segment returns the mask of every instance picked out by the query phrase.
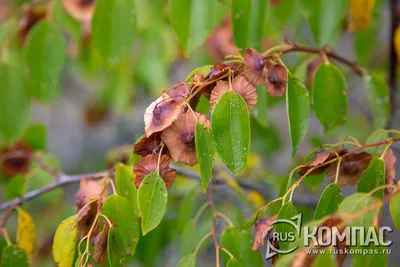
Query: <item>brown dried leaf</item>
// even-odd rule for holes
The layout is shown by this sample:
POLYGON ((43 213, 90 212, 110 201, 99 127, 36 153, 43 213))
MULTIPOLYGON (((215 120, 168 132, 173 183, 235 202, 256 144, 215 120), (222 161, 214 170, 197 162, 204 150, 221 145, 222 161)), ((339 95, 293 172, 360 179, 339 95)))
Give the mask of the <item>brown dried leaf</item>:
POLYGON ((25 45, 26 38, 29 32, 33 27, 35 25, 41 20, 47 16, 47 8, 45 5, 37 4, 28 4, 23 6, 23 14, 22 18, 19 23, 18 28, 18 38, 21 45, 25 45))
MULTIPOLYGON (((392 149, 389 148, 386 152, 383 159, 385 163, 386 173, 386 184, 391 185, 393 185, 394 180, 396 175, 395 166, 396 162, 396 158, 394 154, 392 149)), ((393 190, 393 188, 386 188, 385 191, 385 195, 389 195, 393 190)))
POLYGON ((159 132, 165 129, 171 125, 179 116, 183 112, 183 107, 181 106, 182 100, 176 100, 172 98, 167 94, 163 93, 161 97, 160 97, 149 105, 146 110, 144 115, 145 131, 147 138, 154 133, 159 132))
MULTIPOLYGON (((250 112, 253 110, 254 106, 257 102, 257 95, 256 88, 250 83, 246 80, 244 76, 236 76, 232 83, 232 88, 234 91, 242 96, 246 103, 249 111, 250 112)), ((218 81, 217 84, 211 93, 210 104, 213 107, 217 102, 222 95, 230 90, 229 86, 229 82, 225 81, 218 81)))
POLYGON ((233 35, 231 28, 231 19, 228 15, 225 20, 212 32, 206 42, 207 47, 213 59, 214 58, 220 60, 225 58, 225 56, 238 54, 239 51, 236 45, 234 40, 233 35))
MULTIPOLYGON (((154 133, 149 137, 145 136, 138 141, 134 146, 134 153, 135 153, 144 157, 151 154, 155 154, 159 153, 161 146, 161 134, 159 133, 154 133)), ((164 148, 162 152, 163 154, 167 154, 167 149, 164 148)))
MULTIPOLYGON (((190 166, 194 166, 197 162, 197 158, 195 146, 195 142, 194 135, 195 131, 196 119, 190 111, 186 113, 181 115, 170 127, 163 131, 161 138, 164 144, 167 146, 172 158, 176 162, 180 162, 190 166)), ((210 123, 205 115, 195 112, 194 113, 199 123, 204 125, 209 128, 210 127, 210 123)))
MULTIPOLYGON (((351 154, 344 158, 342 160, 340 164, 338 186, 350 185, 356 185, 361 177, 362 173, 368 166, 372 158, 372 155, 366 152, 357 153, 351 154)), ((327 170, 327 175, 330 179, 334 180, 336 176, 338 162, 333 162, 335 163, 330 164, 327 170)))
POLYGON ((285 93, 287 82, 287 70, 285 66, 275 63, 269 60, 266 62, 266 66, 268 73, 267 79, 264 80, 264 83, 267 90, 269 94, 273 97, 282 97, 285 93))
MULTIPOLYGON (((320 165, 335 158, 338 154, 340 156, 345 154, 348 151, 345 149, 333 150, 328 152, 324 150, 320 149, 316 152, 315 157, 315 159, 311 162, 307 164, 299 170, 299 174, 302 176, 312 168, 320 165)), ((325 171, 326 168, 328 168, 328 165, 326 165, 314 170, 309 174, 307 175, 312 175, 319 174, 325 171)))
POLYGON ((313 60, 307 65, 307 72, 306 81, 305 85, 309 88, 311 88, 312 87, 314 78, 316 71, 320 65, 323 61, 322 61, 321 57, 318 57, 313 60))
MULTIPOLYGON (((97 213, 99 208, 98 205, 99 205, 99 201, 94 201, 89 204, 89 205, 85 206, 80 210, 78 212, 77 220, 77 224, 78 238, 81 239, 87 235, 93 224, 97 213)), ((94 233, 98 233, 97 226, 94 231, 94 233)))
MULTIPOLYGON (((157 169, 158 159, 158 154, 151 154, 153 155, 148 155, 142 158, 134 167, 134 172, 136 176, 134 182, 135 186, 138 188, 144 178, 157 169)), ((176 170, 168 167, 171 160, 167 155, 161 155, 160 159, 159 172, 165 183, 168 190, 172 185, 176 176, 176 170)))
POLYGON ((80 182, 80 187, 78 191, 75 196, 75 201, 76 209, 79 210, 93 199, 100 198, 101 195, 105 193, 105 186, 91 179, 82 179, 80 182))
POLYGON ((258 220, 255 224, 255 236, 253 245, 252 250, 257 250, 264 246, 264 241, 269 232, 272 228, 272 224, 276 221, 277 214, 275 216, 260 220, 258 220))
POLYGON ((99 234, 95 236, 93 240, 94 250, 93 257, 94 261, 102 265, 104 265, 106 262, 108 254, 108 237, 110 229, 109 223, 105 222, 102 230, 99 234))
POLYGON ((265 62, 262 56, 256 50, 252 48, 247 48, 244 54, 244 65, 246 66, 245 75, 248 78, 249 82, 256 86, 263 84, 265 79, 267 75, 267 69, 263 67, 265 67, 265 62))
POLYGON ((21 141, 19 141, 11 145, 6 145, 0 148, 0 172, 4 175, 6 179, 8 179, 18 174, 22 174, 23 175, 28 173, 30 167, 30 163, 32 159, 33 149, 21 141))

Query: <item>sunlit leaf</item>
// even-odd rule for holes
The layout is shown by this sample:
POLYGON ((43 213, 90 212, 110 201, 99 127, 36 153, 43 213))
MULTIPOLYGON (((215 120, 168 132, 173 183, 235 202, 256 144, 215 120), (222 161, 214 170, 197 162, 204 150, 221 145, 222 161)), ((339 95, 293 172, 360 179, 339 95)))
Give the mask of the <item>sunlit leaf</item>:
MULTIPOLYGON (((324 254, 321 253, 320 255, 317 255, 312 264, 311 267, 321 267, 319 266, 328 267, 335 267, 337 266, 336 261, 334 255, 330 253, 324 254)), ((326 248, 327 251, 330 248, 326 248)))
POLYGON ((289 129, 292 145, 292 157, 296 154, 297 149, 305 135, 307 131, 309 122, 310 112, 310 97, 307 88, 295 77, 289 73, 288 76, 288 81, 286 93, 286 104, 288 121, 289 125, 289 129))
POLYGON ((165 183, 156 171, 147 176, 142 182, 139 188, 138 193, 138 204, 142 219, 141 222, 141 226, 143 235, 145 235, 159 225, 165 213, 168 195, 165 183))
POLYGON ((119 195, 111 195, 104 203, 102 209, 102 213, 114 223, 115 223, 115 229, 120 235, 125 245, 125 252, 129 255, 135 255, 136 247, 139 241, 139 225, 138 220, 134 213, 133 204, 126 198, 119 195))
POLYGON ((212 119, 211 119, 213 143, 216 151, 227 167, 236 175, 243 169, 246 164, 246 160, 250 145, 250 126, 248 110, 245 102, 241 96, 233 91, 230 91, 223 94, 214 107, 212 113, 212 119))
POLYGON ((59 267, 68 267, 72 266, 75 258, 75 254, 77 239, 77 217, 74 215, 64 220, 58 227, 55 234, 54 238, 52 252, 53 250, 53 256, 55 261, 59 267))
POLYGON ((108 64, 113 65, 119 64, 124 58, 128 56, 131 47, 136 34, 136 17, 135 2, 130 0, 109 0, 107 1, 100 1, 96 3, 96 6, 92 21, 92 35, 94 48, 98 50, 101 56, 108 64))
POLYGON ((36 233, 35 224, 30 214, 25 211, 21 208, 18 208, 18 220, 17 239, 17 243, 19 247, 25 251, 29 259, 31 257, 35 249, 36 245, 36 233))
POLYGON ((389 266, 388 263, 388 248, 379 245, 377 246, 374 245, 374 242, 370 242, 369 246, 367 247, 364 246, 360 249, 364 249, 368 251, 372 251, 375 253, 368 253, 364 255, 356 253, 351 257, 353 258, 352 267, 377 267, 375 266, 384 267, 389 266))
POLYGON ((225 16, 230 5, 226 2, 211 0, 171 0, 169 3, 169 13, 172 26, 178 39, 185 50, 187 55, 203 43, 211 32, 222 20, 225 16))
POLYGON ((371 21, 372 14, 374 9, 375 0, 350 0, 350 4, 351 24, 354 29, 358 30, 367 28, 371 21))
POLYGON ((36 25, 34 27, 28 36, 27 43, 25 47, 25 51, 27 63, 29 70, 29 87, 31 95, 44 102, 50 101, 55 99, 59 96, 60 92, 59 78, 62 70, 66 54, 66 47, 63 35, 56 27, 46 20, 43 20, 36 25))
POLYGON ((331 184, 326 187, 321 196, 315 211, 314 217, 314 221, 322 218, 328 215, 332 214, 336 212, 340 204, 343 200, 344 198, 341 189, 335 184, 331 184))
MULTIPOLYGON (((357 193, 345 198, 340 205, 338 210, 339 214, 344 212, 348 214, 354 214, 358 212, 362 211, 371 206, 377 203, 376 199, 370 196, 365 193, 357 193)), ((366 227, 370 226, 376 213, 376 209, 371 209, 371 210, 360 216, 352 220, 350 223, 351 226, 361 226, 366 227)), ((343 219, 346 220, 347 216, 343 216, 343 219)))
POLYGON ((212 144, 212 140, 210 131, 201 124, 196 122, 195 135, 195 141, 197 157, 200 167, 200 177, 202 184, 204 192, 206 192, 212 175, 213 170, 214 150, 212 144))
POLYGON ((261 0, 250 1, 246 0, 233 0, 232 5, 232 23, 234 38, 236 43, 238 47, 243 48, 247 48, 251 47, 257 50, 261 49, 262 38, 264 22, 264 19, 267 1, 261 0))
POLYGON ((342 72, 336 67, 330 64, 325 63, 320 65, 315 75, 313 86, 313 100, 315 112, 326 132, 330 132, 346 121, 347 111, 347 86, 342 72))

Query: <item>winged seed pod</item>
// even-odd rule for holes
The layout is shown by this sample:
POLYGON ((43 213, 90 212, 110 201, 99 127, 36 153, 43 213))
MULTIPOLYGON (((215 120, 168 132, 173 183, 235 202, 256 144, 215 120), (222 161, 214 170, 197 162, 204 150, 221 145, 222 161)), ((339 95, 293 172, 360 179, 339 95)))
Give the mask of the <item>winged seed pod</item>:
POLYGON ((210 123, 205 115, 196 112, 192 113, 191 112, 187 112, 181 115, 173 124, 162 133, 161 138, 164 143, 168 148, 173 160, 190 166, 194 166, 197 162, 197 158, 195 146, 195 140, 194 136, 196 121, 195 115, 199 123, 205 125, 206 127, 210 127, 210 123))
MULTIPOLYGON (((245 101, 247 105, 249 112, 253 111, 254 106, 257 102, 257 95, 256 88, 252 84, 248 82, 244 76, 237 76, 232 83, 232 89, 237 93, 241 95, 245 101)), ((230 90, 229 82, 225 81, 218 81, 217 84, 211 93, 210 104, 213 107, 217 102, 222 95, 230 90)))

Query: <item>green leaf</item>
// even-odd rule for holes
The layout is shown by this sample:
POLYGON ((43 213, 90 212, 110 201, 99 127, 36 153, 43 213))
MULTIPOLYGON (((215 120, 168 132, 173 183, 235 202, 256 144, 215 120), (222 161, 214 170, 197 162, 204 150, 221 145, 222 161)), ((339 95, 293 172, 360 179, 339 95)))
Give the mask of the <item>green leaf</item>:
POLYGON ((400 193, 398 192, 393 196, 391 197, 390 202, 389 209, 391 217, 392 217, 393 223, 400 232, 400 193))
MULTIPOLYGON (((258 251, 253 251, 251 247, 252 247, 252 239, 249 233, 245 230, 239 230, 235 228, 231 227, 227 227, 223 232, 221 236, 220 242, 222 246, 228 250, 242 265, 247 266, 263 266, 263 260, 261 256, 258 251)), ((229 262, 230 258, 226 253, 222 253, 221 255, 224 262, 226 264, 229 262)))
POLYGON ((364 84, 368 105, 370 106, 375 127, 378 128, 383 128, 387 125, 390 115, 390 92, 385 80, 380 76, 376 74, 369 75, 364 75, 364 84))
MULTIPOLYGON (((379 129, 375 131, 367 138, 367 139, 365 143, 368 144, 377 142, 382 141, 390 137, 386 129, 379 129)), ((374 147, 372 147, 364 149, 364 151, 369 153, 373 155, 376 155, 382 149, 376 146, 374 147)))
POLYGON ((233 0, 232 7, 232 22, 233 32, 234 38, 236 43, 239 48, 247 48, 252 47, 256 49, 256 50, 260 50, 261 48, 263 29, 266 6, 267 1, 261 0, 247 1, 249 0, 233 0))
POLYGON ((64 220, 58 227, 55 234, 52 248, 53 254, 54 259, 57 264, 57 266, 62 267, 68 267, 72 266, 75 258, 75 254, 77 239, 77 216, 75 215, 64 220))
POLYGON ((106 1, 99 1, 96 5, 92 21, 92 36, 94 48, 97 49, 101 57, 110 65, 116 65, 129 55, 130 49, 136 34, 136 17, 135 2, 131 0, 110 0, 106 1))
POLYGON ((368 28, 363 30, 359 30, 354 33, 354 50, 358 63, 365 66, 370 62, 372 58, 371 55, 373 54, 378 38, 377 34, 379 33, 380 26, 377 19, 377 21, 372 21, 368 27, 368 28))
POLYGON ((308 18, 309 23, 317 44, 321 46, 329 43, 332 39, 336 31, 339 30, 340 25, 345 16, 348 9, 349 4, 349 0, 338 0, 334 1, 318 0, 312 1, 306 0, 302 0, 303 5, 307 5, 307 11, 308 11, 306 15, 308 18))
POLYGON ((363 247, 360 249, 367 249, 368 251, 372 251, 375 253, 368 253, 365 255, 356 253, 352 255, 353 261, 352 267, 374 267, 378 266, 380 267, 384 267, 388 266, 388 252, 386 247, 380 246, 375 246, 373 241, 372 241, 368 247, 363 247))
POLYGON ((201 95, 197 104, 195 110, 200 113, 206 115, 208 114, 210 110, 210 106, 209 101, 204 95, 201 95))
MULTIPOLYGON (((337 265, 333 254, 321 254, 317 256, 310 267, 322 267, 320 266, 327 267, 336 267, 337 265)), ((330 248, 324 248, 327 250, 330 248)))
POLYGON ((112 227, 109 232, 107 241, 108 243, 108 257, 110 266, 127 266, 127 252, 124 246, 125 243, 123 238, 125 233, 121 232, 116 228, 112 227))
POLYGON ((249 115, 246 103, 240 95, 232 91, 224 93, 215 105, 212 112, 212 119, 211 119, 213 143, 217 153, 226 166, 237 176, 246 164, 246 159, 250 146, 250 126, 249 115))
POLYGON ((195 134, 195 142, 197 158, 200 166, 200 177, 202 184, 204 192, 206 192, 212 175, 213 170, 214 150, 212 144, 212 140, 210 130, 201 124, 196 123, 195 134))
MULTIPOLYGON (((376 204, 377 200, 373 197, 369 196, 365 193, 356 193, 344 199, 340 205, 338 211, 341 212, 346 212, 350 214, 353 214, 364 210, 370 206, 376 204)), ((350 222, 350 226, 361 226, 366 227, 370 226, 376 213, 376 209, 374 209, 354 219, 350 222)), ((345 220, 347 217, 342 218, 345 220)))
POLYGON ((229 8, 229 4, 226 2, 211 0, 169 0, 169 13, 172 26, 180 43, 183 47, 187 55, 191 54, 195 48, 199 47, 208 37, 211 32, 224 18, 229 8))
POLYGON ((55 24, 61 28, 61 29, 66 31, 72 38, 75 43, 77 43, 81 41, 82 31, 81 23, 72 17, 64 8, 62 2, 62 0, 56 0, 54 4, 53 14, 52 18, 55 24))
MULTIPOLYGON (((35 168, 36 170, 30 178, 26 180, 28 190, 31 191, 41 188, 50 184, 54 181, 54 175, 46 171, 39 169, 35 168)), ((26 204, 30 207, 39 206, 45 206, 49 204, 56 203, 62 198, 63 192, 63 188, 57 188, 46 193, 26 204)), ((42 163, 42 165, 47 166, 42 163)))
POLYGON ((347 109, 347 86, 342 72, 336 67, 330 64, 325 63, 320 65, 314 77, 313 90, 312 89, 315 113, 323 126, 326 132, 331 132, 332 130, 346 121, 347 109))
MULTIPOLYGON (((182 255, 186 255, 192 253, 194 253, 196 248, 203 237, 209 233, 212 222, 211 217, 205 217, 204 219, 198 222, 194 219, 189 220, 186 224, 180 238, 180 251, 182 255)), ((212 239, 209 239, 204 242, 202 246, 206 247, 205 245, 212 239)))
POLYGON ((120 234, 124 244, 125 244, 125 252, 129 255, 134 255, 136 250, 137 245, 139 240, 139 225, 138 220, 135 215, 133 205, 128 199, 119 195, 111 195, 104 203, 102 209, 102 213, 110 219, 115 225, 116 231, 120 234))
POLYGON ((307 131, 309 122, 310 112, 310 97, 307 88, 295 77, 289 73, 286 94, 286 104, 288 121, 289 125, 289 129, 292 145, 292 157, 296 154, 297 149, 304 137, 307 131))
POLYGON ((28 36, 27 43, 25 47, 25 52, 29 73, 29 86, 31 95, 40 100, 46 102, 56 99, 60 93, 59 77, 62 70, 66 54, 66 47, 63 35, 58 30, 58 29, 47 20, 43 20, 36 24, 28 36))
POLYGON ((29 259, 31 257, 36 247, 36 228, 32 216, 21 208, 18 208, 18 220, 17 239, 17 243, 19 247, 25 251, 29 259))
POLYGON ((141 226, 143 235, 145 235, 159 225, 165 213, 168 195, 166 186, 163 180, 156 171, 146 176, 142 182, 139 188, 138 193, 138 204, 142 219, 141 222, 141 226))
POLYGON ((139 218, 140 214, 137 201, 137 190, 133 183, 134 178, 135 174, 133 172, 132 168, 128 166, 122 164, 118 164, 116 167, 115 178, 115 184, 118 194, 124 197, 130 201, 132 205, 134 210, 134 214, 139 218))
MULTIPOLYGON (((277 218, 277 220, 283 220, 281 219, 291 220, 291 218, 298 214, 297 210, 296 209, 291 202, 287 202, 286 204, 282 206, 278 213, 277 218)), ((280 236, 284 236, 288 233, 293 232, 297 235, 293 226, 287 223, 280 223, 275 225, 275 232, 280 234, 280 236)), ((291 247, 291 243, 288 241, 279 241, 279 246, 281 250, 289 250, 291 247)))
POLYGON ((319 201, 315 211, 314 218, 314 220, 317 220, 334 213, 337 211, 340 204, 343 200, 344 198, 341 189, 335 184, 329 184, 325 189, 322 194, 319 201))
POLYGON ((308 175, 304 180, 304 184, 309 188, 314 191, 318 190, 322 184, 325 180, 325 175, 324 173, 320 173, 322 174, 308 175))
POLYGON ((196 255, 194 254, 190 254, 185 256, 178 262, 177 267, 195 267, 196 265, 196 255))
POLYGON ((31 147, 36 150, 44 150, 46 149, 47 137, 47 130, 44 124, 33 124, 25 129, 21 138, 23 142, 31 147))
POLYGON ((137 25, 138 29, 143 30, 144 30, 150 27, 150 26, 154 21, 156 15, 154 13, 153 9, 153 5, 155 5, 155 3, 147 0, 134 0, 135 4, 136 13, 137 19, 137 25))
POLYGON ((15 245, 11 245, 4 248, 2 255, 1 262, 0 260, 1 265, 0 266, 3 267, 28 267, 29 265, 28 258, 24 250, 15 245))
POLYGON ((195 205, 196 199, 196 195, 198 191, 196 186, 196 188, 195 188, 188 192, 182 201, 182 203, 179 209, 177 224, 177 227, 180 234, 182 233, 186 224, 190 219, 193 213, 195 205))
MULTIPOLYGON (((277 31, 281 32, 287 23, 293 21, 293 18, 297 18, 300 14, 298 7, 298 0, 281 0, 276 4, 272 4, 272 1, 267 1, 267 10, 266 23, 271 30, 277 31)), ((264 27, 267 28, 267 26, 264 27)))
POLYGON ((30 101, 24 80, 23 71, 19 66, 10 65, 2 63, 0 66, 0 79, 2 82, 2 88, 0 91, 0 138, 3 137, 6 142, 12 142, 20 133, 25 126, 29 119, 30 111, 30 101))
MULTIPOLYGON (((385 184, 385 164, 382 158, 374 157, 371 161, 368 167, 362 174, 360 179, 358 183, 358 187, 357 191, 360 192, 368 193, 376 188, 385 184)), ((384 189, 382 189, 371 195, 379 199, 382 199, 384 195, 384 189)))
POLYGON ((6 192, 7 198, 8 200, 16 198, 22 196, 27 190, 27 185, 26 180, 24 175, 18 174, 9 179, 6 184, 6 192))
POLYGON ((210 72, 212 68, 213 70, 214 65, 206 65, 199 67, 190 72, 187 76, 185 80, 187 82, 188 82, 192 79, 195 74, 199 74, 205 76, 207 76, 210 72))
POLYGON ((257 102, 254 107, 252 114, 259 124, 264 127, 268 127, 267 105, 267 94, 264 86, 262 85, 261 85, 256 87, 257 97, 257 102))
POLYGON ((231 258, 228 262, 227 265, 227 267, 244 267, 244 265, 239 261, 235 258, 231 258))

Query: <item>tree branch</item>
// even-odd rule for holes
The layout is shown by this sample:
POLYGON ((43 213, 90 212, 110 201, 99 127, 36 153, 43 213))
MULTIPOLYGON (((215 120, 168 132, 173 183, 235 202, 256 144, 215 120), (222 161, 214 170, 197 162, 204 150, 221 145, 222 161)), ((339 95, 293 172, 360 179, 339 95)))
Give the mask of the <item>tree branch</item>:
MULTIPOLYGON (((83 179, 98 179, 103 177, 108 174, 112 173, 112 170, 102 171, 93 173, 72 175, 60 174, 56 181, 42 188, 31 191, 20 197, 0 204, 0 211, 14 207, 48 192, 63 186, 80 182, 83 179)), ((253 190, 267 198, 277 198, 276 194, 267 189, 267 188, 255 183, 248 179, 243 178, 243 180, 238 180, 237 182, 244 190, 253 190)), ((378 146, 392 142, 400 141, 400 137, 396 138, 392 138, 381 141, 360 146, 353 149, 341 157, 345 157, 358 151, 369 147, 378 146)), ((184 169, 174 166, 179 174, 188 178, 200 181, 200 175, 196 172, 186 169, 184 169)), ((301 205, 303 205, 315 207, 317 202, 305 199, 295 200, 301 205)), ((221 185, 225 185, 226 183, 224 179, 215 179, 213 184, 221 185)))
MULTIPOLYGON (((358 65, 356 63, 349 60, 325 48, 321 49, 305 47, 293 44, 289 47, 277 52, 277 53, 281 54, 285 54, 293 52, 301 52, 317 54, 323 53, 330 58, 334 59, 339 62, 350 67, 354 72, 360 75, 362 75, 365 73, 363 69, 358 65)), ((265 56, 263 57, 266 59, 274 57, 276 53, 272 53, 265 56)))

